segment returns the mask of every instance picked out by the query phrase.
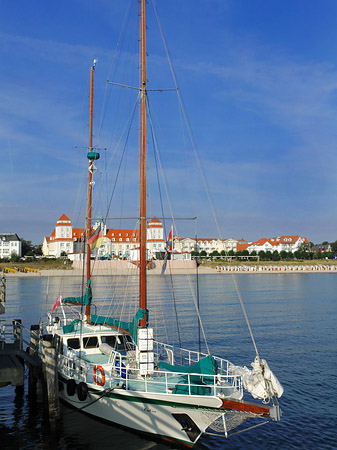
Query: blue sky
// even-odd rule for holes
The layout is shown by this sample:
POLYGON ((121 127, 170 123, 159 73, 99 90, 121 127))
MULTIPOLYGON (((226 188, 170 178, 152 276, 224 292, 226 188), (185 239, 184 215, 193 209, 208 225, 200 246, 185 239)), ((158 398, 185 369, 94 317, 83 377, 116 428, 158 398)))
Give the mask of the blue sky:
MULTIPOLYGON (((316 243, 337 240, 337 186, 335 172, 337 164, 337 5, 336 1, 272 0, 157 0, 157 7, 195 139, 217 210, 222 236, 251 240, 285 234, 299 234, 316 243)), ((61 0, 57 2, 19 0, 2 2, 0 20, 0 131, 2 162, 2 175, 0 179, 0 232, 17 232, 20 237, 39 244, 52 230, 58 217, 64 212, 75 222, 74 211, 80 208, 78 187, 81 176, 83 153, 78 147, 87 146, 87 117, 89 68, 94 57, 99 60, 95 74, 95 136, 97 138, 106 80, 128 1, 106 0, 61 0)), ((153 15, 149 19, 149 58, 155 68, 154 75, 149 69, 149 82, 161 80, 168 88, 166 75, 160 78, 157 70, 162 64, 163 52, 155 36, 153 15)), ((203 198, 197 200, 199 235, 210 237, 217 235, 203 198)), ((173 171, 173 160, 179 161, 179 150, 176 146, 168 168, 173 171)), ((178 204, 181 196, 177 187, 171 200, 178 204)))

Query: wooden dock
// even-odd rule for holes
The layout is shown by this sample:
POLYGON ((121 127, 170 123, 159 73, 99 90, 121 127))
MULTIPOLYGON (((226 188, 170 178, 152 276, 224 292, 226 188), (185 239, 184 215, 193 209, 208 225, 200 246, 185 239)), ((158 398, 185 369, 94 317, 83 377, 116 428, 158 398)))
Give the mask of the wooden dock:
POLYGON ((37 382, 41 382, 46 387, 42 390, 46 393, 46 399, 45 403, 48 407, 49 424, 52 430, 56 430, 60 415, 58 382, 57 363, 57 355, 55 347, 53 343, 52 335, 42 335, 39 325, 32 325, 29 331, 22 326, 20 318, 13 321, 0 320, 0 388, 9 385, 15 386, 21 392, 23 392, 24 386, 24 374, 25 364, 29 369, 28 392, 31 397, 36 395, 36 390, 37 382), (29 339, 24 339, 23 334, 24 331, 30 333, 29 339), (42 343, 42 358, 39 351, 40 345, 42 343), (26 352, 23 349, 23 344, 27 344, 26 352))
POLYGON ((6 344, 0 343, 1 346, 0 351, 0 387, 6 386, 10 384, 13 386, 23 386, 24 382, 24 366, 23 361, 19 354, 18 349, 15 344, 6 344))

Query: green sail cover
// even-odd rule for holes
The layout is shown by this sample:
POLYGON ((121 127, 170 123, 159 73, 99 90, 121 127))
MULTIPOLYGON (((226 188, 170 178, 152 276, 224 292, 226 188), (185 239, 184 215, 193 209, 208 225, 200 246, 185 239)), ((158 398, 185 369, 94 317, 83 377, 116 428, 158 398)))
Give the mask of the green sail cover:
POLYGON ((127 322, 111 317, 94 315, 92 314, 90 318, 93 324, 107 325, 115 327, 130 332, 130 334, 135 343, 138 344, 138 336, 139 320, 143 318, 144 312, 146 315, 146 322, 148 322, 148 311, 140 308, 139 309, 131 322, 127 322))
POLYGON ((79 297, 67 297, 62 299, 62 303, 70 303, 80 305, 90 305, 91 303, 92 298, 91 283, 89 279, 88 282, 88 287, 87 287, 84 295, 79 297))
POLYGON ((208 355, 208 356, 201 359, 195 364, 190 366, 183 366, 171 365, 165 362, 159 362, 159 367, 166 370, 173 372, 200 374, 209 375, 216 375, 218 370, 218 365, 216 361, 212 355, 208 355))
POLYGON ((172 372, 177 372, 189 374, 201 374, 197 375, 183 376, 181 381, 175 386, 172 392, 173 394, 192 395, 210 395, 211 389, 206 385, 213 385, 215 382, 215 376, 218 370, 218 364, 212 355, 209 355, 201 359, 195 365, 189 366, 179 366, 171 365, 165 362, 159 362, 159 367, 172 372), (211 375, 209 376, 203 376, 205 375, 211 375))
POLYGON ((76 319, 71 322, 71 323, 64 326, 63 327, 63 332, 64 334, 74 332, 75 330, 75 326, 79 321, 80 323, 80 319, 76 319))

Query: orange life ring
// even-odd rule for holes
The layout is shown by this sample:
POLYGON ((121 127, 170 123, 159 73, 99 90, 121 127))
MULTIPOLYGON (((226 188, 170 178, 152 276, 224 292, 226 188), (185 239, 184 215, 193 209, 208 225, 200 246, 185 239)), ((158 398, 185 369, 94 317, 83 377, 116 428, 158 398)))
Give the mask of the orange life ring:
POLYGON ((104 386, 105 382, 105 373, 103 367, 99 365, 95 365, 93 369, 93 376, 95 384, 96 384, 99 386, 104 386))

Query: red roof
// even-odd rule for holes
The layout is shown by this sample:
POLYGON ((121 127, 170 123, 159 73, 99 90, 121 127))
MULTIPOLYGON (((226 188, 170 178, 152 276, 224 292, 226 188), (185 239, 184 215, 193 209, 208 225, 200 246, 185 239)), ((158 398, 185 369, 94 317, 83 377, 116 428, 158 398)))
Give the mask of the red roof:
POLYGON ((238 251, 241 251, 246 250, 249 246, 251 244, 244 243, 246 244, 240 244, 238 243, 236 247, 237 252, 238 251))
POLYGON ((155 216, 148 222, 148 228, 163 228, 162 222, 155 216))
POLYGON ((129 229, 123 229, 125 230, 117 229, 108 229, 106 235, 110 240, 115 239, 115 242, 133 242, 137 242, 139 238, 139 230, 129 229), (122 239, 122 241, 119 241, 119 239, 122 239), (126 240, 129 239, 129 241, 126 240), (136 241, 133 240, 136 239, 136 241))
POLYGON ((64 214, 62 214, 62 215, 57 221, 56 226, 71 226, 71 222, 69 218, 64 214))

